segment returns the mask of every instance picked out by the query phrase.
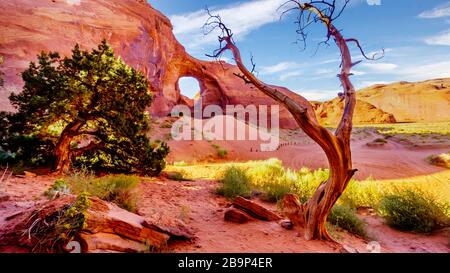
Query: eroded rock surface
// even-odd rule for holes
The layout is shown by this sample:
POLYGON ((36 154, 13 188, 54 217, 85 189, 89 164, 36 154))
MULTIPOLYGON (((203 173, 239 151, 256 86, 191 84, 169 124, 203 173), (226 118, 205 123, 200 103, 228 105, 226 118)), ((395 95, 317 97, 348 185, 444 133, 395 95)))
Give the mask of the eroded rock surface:
MULTIPOLYGON (((86 226, 75 234, 75 241, 79 242, 81 247, 81 252, 139 252, 166 249, 172 240, 192 240, 195 238, 192 232, 186 227, 171 227, 161 226, 148 220, 143 217, 120 208, 114 205, 97 198, 90 198, 91 203, 86 213, 86 226)), ((75 202, 76 197, 71 195, 67 195, 57 199, 45 202, 10 216, 6 218, 6 222, 4 226, 0 228, 0 241, 2 245, 8 245, 24 247, 28 248, 32 251, 41 251, 36 246, 43 243, 41 239, 35 232, 37 225, 41 223, 51 223, 63 211, 75 202)), ((56 246, 49 251, 60 251, 63 249, 56 246)))

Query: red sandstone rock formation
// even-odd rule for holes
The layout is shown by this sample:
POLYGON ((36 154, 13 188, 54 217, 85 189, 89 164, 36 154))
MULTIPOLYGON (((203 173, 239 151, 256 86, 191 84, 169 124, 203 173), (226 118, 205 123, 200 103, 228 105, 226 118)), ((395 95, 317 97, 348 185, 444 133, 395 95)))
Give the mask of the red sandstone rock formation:
MULTIPOLYGON (((90 206, 86 212, 86 226, 75 235, 75 241, 80 242, 81 252, 147 252, 149 247, 155 249, 167 248, 170 240, 178 239, 183 240, 192 240, 196 237, 187 227, 181 226, 168 227, 152 223, 140 216, 124 210, 114 205, 92 196, 90 206)), ((40 249, 36 246, 43 243, 40 238, 46 234, 35 234, 39 224, 44 223, 48 226, 55 222, 57 217, 61 216, 61 211, 65 211, 75 202, 76 196, 66 195, 54 200, 48 201, 7 217, 5 225, 0 228, 0 244, 10 246, 20 246, 36 251, 61 251, 56 243, 51 249, 40 249)), ((58 239, 57 234, 53 240, 58 239)))
MULTIPOLYGON (((0 105, 2 109, 11 109, 7 99, 9 91, 20 90, 22 84, 20 74, 40 51, 56 51, 68 55, 76 42, 83 48, 88 49, 95 47, 103 38, 107 39, 114 49, 127 63, 145 73, 154 91, 155 99, 151 109, 152 114, 158 116, 166 116, 175 104, 189 104, 187 100, 180 95, 178 80, 184 76, 190 76, 199 80, 204 105, 215 104, 222 106, 229 104, 240 104, 271 105, 275 103, 263 94, 232 74, 239 71, 233 64, 201 61, 187 54, 183 46, 177 41, 172 32, 172 26, 168 18, 150 6, 146 1, 132 0, 111 1, 107 0, 99 0, 81 1, 79 5, 70 5, 64 0, 5 0, 0 2, 0 23, 1 27, 0 40, 0 54, 6 59, 2 69, 5 73, 5 87, 0 92, 0 105)), ((284 127, 296 128, 296 124, 286 110, 282 109, 280 116, 280 124, 284 127)), ((303 100, 294 94, 295 98, 303 104, 303 100)), ((280 87, 285 92, 291 91, 280 87)))

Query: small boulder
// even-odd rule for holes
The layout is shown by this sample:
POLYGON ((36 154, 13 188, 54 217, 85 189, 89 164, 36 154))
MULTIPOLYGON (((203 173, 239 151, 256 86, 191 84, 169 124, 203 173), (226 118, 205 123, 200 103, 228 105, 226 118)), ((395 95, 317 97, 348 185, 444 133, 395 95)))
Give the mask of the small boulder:
POLYGON ((33 177, 37 177, 37 174, 33 173, 34 172, 24 171, 24 173, 25 177, 32 178, 33 177))
POLYGON ((294 226, 292 222, 290 220, 284 219, 286 220, 282 220, 280 223, 281 227, 283 227, 283 228, 288 230, 292 230, 294 226))
POLYGON ((237 223, 242 224, 250 221, 253 220, 251 216, 250 216, 244 212, 236 209, 234 208, 230 208, 225 212, 224 217, 225 221, 237 223))
POLYGON ((233 203, 234 207, 235 207, 243 211, 244 211, 253 217, 261 220, 268 221, 277 221, 281 219, 281 217, 275 213, 260 205, 252 201, 239 196, 237 197, 236 197, 233 203))
POLYGON ((2 192, 0 192, 0 203, 3 202, 5 202, 9 200, 10 198, 11 197, 7 194, 2 192))

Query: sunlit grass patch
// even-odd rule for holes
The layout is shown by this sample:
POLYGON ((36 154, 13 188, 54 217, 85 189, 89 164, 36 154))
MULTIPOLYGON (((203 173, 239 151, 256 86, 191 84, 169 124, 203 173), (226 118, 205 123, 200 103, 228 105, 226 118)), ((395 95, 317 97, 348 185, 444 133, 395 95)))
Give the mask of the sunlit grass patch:
POLYGON ((419 134, 437 134, 446 135, 450 136, 450 122, 438 122, 434 123, 406 123, 384 124, 363 124, 355 125, 355 127, 362 128, 376 128, 378 133, 386 135, 393 135, 404 134, 408 135, 419 134))
POLYGON ((69 193, 77 195, 85 192, 92 196, 95 196, 106 201, 114 203, 120 207, 129 211, 134 212, 136 211, 137 195, 136 189, 140 181, 140 178, 136 176, 122 175, 110 175, 102 177, 96 177, 88 173, 79 172, 65 178, 56 180, 55 182, 45 193, 46 197, 54 198, 59 194, 65 194, 69 193))
POLYGON ((238 196, 246 197, 247 198, 251 197, 252 192, 249 178, 245 171, 238 167, 232 166, 225 171, 224 177, 220 180, 221 186, 217 189, 217 193, 224 196, 228 198, 234 198, 238 196))
POLYGON ((430 193, 424 192, 419 189, 402 189, 386 195, 381 199, 379 211, 389 225, 397 229, 409 231, 424 232, 428 233, 438 228, 443 227, 449 224, 449 218, 448 214, 449 208, 449 204, 440 202, 433 196, 430 193))

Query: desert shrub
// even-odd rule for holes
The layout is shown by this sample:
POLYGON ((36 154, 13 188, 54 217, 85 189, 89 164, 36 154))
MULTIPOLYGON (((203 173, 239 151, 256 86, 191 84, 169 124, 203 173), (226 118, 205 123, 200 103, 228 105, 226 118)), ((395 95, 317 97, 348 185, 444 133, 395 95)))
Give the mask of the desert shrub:
POLYGON ((69 194, 71 191, 69 186, 65 180, 63 179, 57 179, 51 187, 46 191, 44 193, 45 196, 51 199, 53 199, 57 197, 62 194, 69 194))
POLYGON ((98 171, 104 171, 116 173, 135 173, 137 172, 146 175, 155 176, 159 175, 166 165, 165 158, 169 152, 169 148, 166 143, 157 141, 152 143, 148 142, 145 138, 138 138, 133 140, 125 139, 110 140, 110 143, 106 144, 104 148, 99 150, 88 151, 77 157, 72 164, 76 169, 86 169, 98 171), (121 147, 127 147, 125 153, 122 148, 118 149, 119 145, 121 147))
POLYGON ((448 204, 443 204, 437 201, 431 194, 423 192, 418 189, 403 189, 385 195, 381 200, 379 209, 381 214, 386 220, 388 225, 401 230, 427 233, 439 227, 448 225, 449 221, 448 214, 449 209, 448 204))
POLYGON ((247 169, 247 173, 252 182, 253 185, 257 187, 263 187, 267 182, 276 180, 284 174, 284 169, 280 160, 276 159, 270 159, 265 161, 260 161, 258 164, 254 163, 251 167, 247 169))
POLYGON ((263 198, 268 201, 275 202, 280 200, 285 194, 293 192, 294 181, 287 175, 285 170, 282 165, 281 161, 277 159, 270 159, 268 160, 259 162, 259 164, 255 164, 250 168, 247 169, 247 174, 250 180, 251 187, 257 189, 263 193, 263 198))
POLYGON ((218 157, 223 159, 224 158, 228 155, 228 151, 224 149, 218 149, 217 151, 217 155, 218 157))
POLYGON ((186 172, 184 170, 180 170, 178 171, 168 172, 167 175, 168 178, 172 180, 179 181, 192 181, 192 179, 188 178, 186 172))
POLYGON ((59 179, 43 194, 50 198, 54 198, 61 194, 71 193, 74 194, 80 194, 84 192, 88 193, 103 200, 114 203, 120 207, 129 211, 136 212, 138 196, 136 189, 140 181, 139 177, 123 175, 110 175, 97 178, 87 172, 78 172, 64 179, 59 179))
POLYGON ((376 143, 380 143, 384 144, 387 143, 387 140, 383 138, 378 138, 373 141, 376 143))
POLYGON ((87 211, 91 205, 88 193, 82 192, 77 197, 73 204, 63 207, 61 210, 54 213, 44 219, 31 219, 33 224, 25 234, 24 232, 24 236, 31 236, 36 242, 35 246, 33 247, 32 252, 49 252, 62 251, 62 247, 72 240, 76 234, 87 226, 87 211))
POLYGON ((364 238, 367 236, 365 228, 365 224, 362 220, 358 218, 354 209, 339 205, 335 205, 328 216, 328 222, 341 228, 353 234, 360 236, 364 238))
POLYGON ((173 165, 176 166, 188 166, 188 164, 184 161, 176 161, 178 162, 174 162, 173 165))
POLYGON ((220 181, 222 185, 218 188, 217 193, 226 197, 227 198, 234 198, 238 196, 250 197, 252 192, 250 185, 250 180, 248 176, 245 171, 237 167, 232 166, 225 170, 223 179, 220 181))
POLYGON ((301 202, 306 202, 312 195, 316 190, 320 184, 326 182, 329 176, 329 170, 325 169, 319 169, 312 171, 307 169, 303 169, 298 172, 297 173, 295 192, 298 196, 301 202))
POLYGON ((226 157, 228 155, 228 151, 227 150, 222 148, 219 145, 215 144, 210 145, 215 149, 218 157, 222 159, 226 157))
POLYGON ((430 164, 443 167, 450 169, 450 152, 446 153, 445 153, 437 155, 432 155, 427 158, 427 160, 430 164))
POLYGON ((357 209, 360 208, 377 208, 381 199, 382 193, 378 184, 373 181, 368 180, 364 181, 360 181, 352 180, 349 184, 340 198, 339 202, 349 207, 357 209))
POLYGON ((257 188, 262 191, 263 195, 263 199, 270 202, 277 202, 281 200, 285 195, 289 193, 293 193, 295 191, 294 186, 295 185, 291 179, 288 176, 284 175, 283 176, 276 180, 266 181, 268 182, 261 186, 257 188))

